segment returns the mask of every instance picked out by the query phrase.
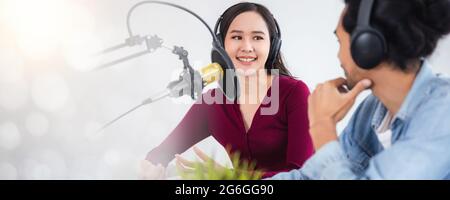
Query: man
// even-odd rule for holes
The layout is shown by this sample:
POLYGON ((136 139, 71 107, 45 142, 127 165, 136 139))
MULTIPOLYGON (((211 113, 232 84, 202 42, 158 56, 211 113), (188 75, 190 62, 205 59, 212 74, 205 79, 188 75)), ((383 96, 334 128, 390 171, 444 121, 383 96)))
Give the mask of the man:
POLYGON ((309 98, 309 109, 310 131, 316 152, 300 169, 278 174, 272 179, 450 179, 450 80, 433 74, 425 58, 432 54, 439 39, 450 32, 450 2, 446 0, 399 0, 395 1, 383 0, 374 1, 366 0, 345 0, 346 6, 341 15, 336 32, 340 44, 339 57, 346 79, 340 78, 318 85, 309 98), (336 125, 347 113, 354 103, 357 96, 368 87, 373 92, 359 106, 341 135, 337 138, 336 125))

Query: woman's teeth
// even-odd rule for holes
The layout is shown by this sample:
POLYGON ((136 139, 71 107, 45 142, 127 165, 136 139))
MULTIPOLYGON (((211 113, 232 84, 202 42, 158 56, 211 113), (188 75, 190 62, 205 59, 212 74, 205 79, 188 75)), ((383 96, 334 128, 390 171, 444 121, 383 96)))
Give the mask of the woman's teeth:
POLYGON ((240 57, 236 58, 240 61, 245 62, 251 62, 256 60, 256 58, 238 58, 240 57))

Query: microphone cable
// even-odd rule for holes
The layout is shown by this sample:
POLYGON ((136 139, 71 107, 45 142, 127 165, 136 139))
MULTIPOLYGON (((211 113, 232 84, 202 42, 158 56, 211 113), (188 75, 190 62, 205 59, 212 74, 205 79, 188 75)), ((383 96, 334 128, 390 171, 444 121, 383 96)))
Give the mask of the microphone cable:
POLYGON ((145 4, 156 4, 165 5, 179 9, 184 11, 192 15, 196 18, 201 21, 201 22, 208 30, 212 37, 214 41, 214 42, 218 42, 218 40, 212 30, 206 22, 198 15, 192 11, 186 8, 179 5, 167 2, 157 1, 143 1, 134 5, 128 12, 127 17, 127 21, 126 23, 128 32, 131 38, 132 37, 134 36, 132 31, 131 28, 130 22, 131 16, 134 10, 138 7, 145 4))

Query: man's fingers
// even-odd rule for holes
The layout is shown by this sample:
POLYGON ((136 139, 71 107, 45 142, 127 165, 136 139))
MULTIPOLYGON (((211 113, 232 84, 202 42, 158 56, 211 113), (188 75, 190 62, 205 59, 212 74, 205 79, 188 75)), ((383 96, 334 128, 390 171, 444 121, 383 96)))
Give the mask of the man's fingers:
POLYGON ((367 89, 372 85, 372 81, 368 79, 364 79, 360 81, 359 81, 348 94, 350 97, 351 98, 355 98, 363 91, 367 89))
POLYGON ((338 78, 328 81, 328 82, 337 87, 339 87, 347 83, 347 80, 341 77, 339 78, 338 78))
POLYGON ((349 92, 347 88, 346 87, 342 85, 343 86, 338 87, 338 90, 339 92, 344 94, 349 92))

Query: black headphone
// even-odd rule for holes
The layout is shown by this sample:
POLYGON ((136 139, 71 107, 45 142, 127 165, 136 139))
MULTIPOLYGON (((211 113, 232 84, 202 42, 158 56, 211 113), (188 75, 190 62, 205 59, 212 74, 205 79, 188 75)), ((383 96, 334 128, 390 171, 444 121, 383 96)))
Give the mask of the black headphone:
POLYGON ((237 77, 235 73, 235 68, 233 63, 231 59, 228 55, 219 39, 218 39, 216 35, 213 35, 213 39, 211 55, 211 59, 213 63, 218 63, 222 67, 223 73, 223 77, 221 81, 219 81, 219 86, 225 96, 230 100, 235 101, 239 96, 239 92, 238 81, 237 77))
POLYGON ((359 10, 358 16, 357 25, 355 29, 351 35, 351 54, 353 59, 358 66, 363 69, 368 70, 375 68, 385 57, 387 53, 387 47, 385 38, 381 32, 370 26, 370 18, 373 8, 374 0, 362 0, 359 10))
MULTIPOLYGON (((272 15, 272 18, 276 27, 276 32, 277 33, 272 36, 270 49, 267 61, 266 62, 266 69, 272 69, 275 63, 280 51, 282 42, 281 38, 281 34, 279 26, 275 18, 272 15)), ((233 5, 232 7, 228 8, 220 17, 217 21, 215 25, 214 32, 216 34, 217 42, 216 46, 220 46, 221 50, 223 50, 224 54, 229 58, 228 54, 225 52, 224 47, 224 40, 223 42, 224 35, 219 30, 223 19, 223 15, 225 15, 230 9, 234 7, 233 5)), ((215 62, 215 57, 219 62, 222 58, 217 56, 221 54, 222 53, 218 53, 213 50, 212 55, 212 61, 215 62)), ((255 3, 250 3, 253 4, 255 3)))

